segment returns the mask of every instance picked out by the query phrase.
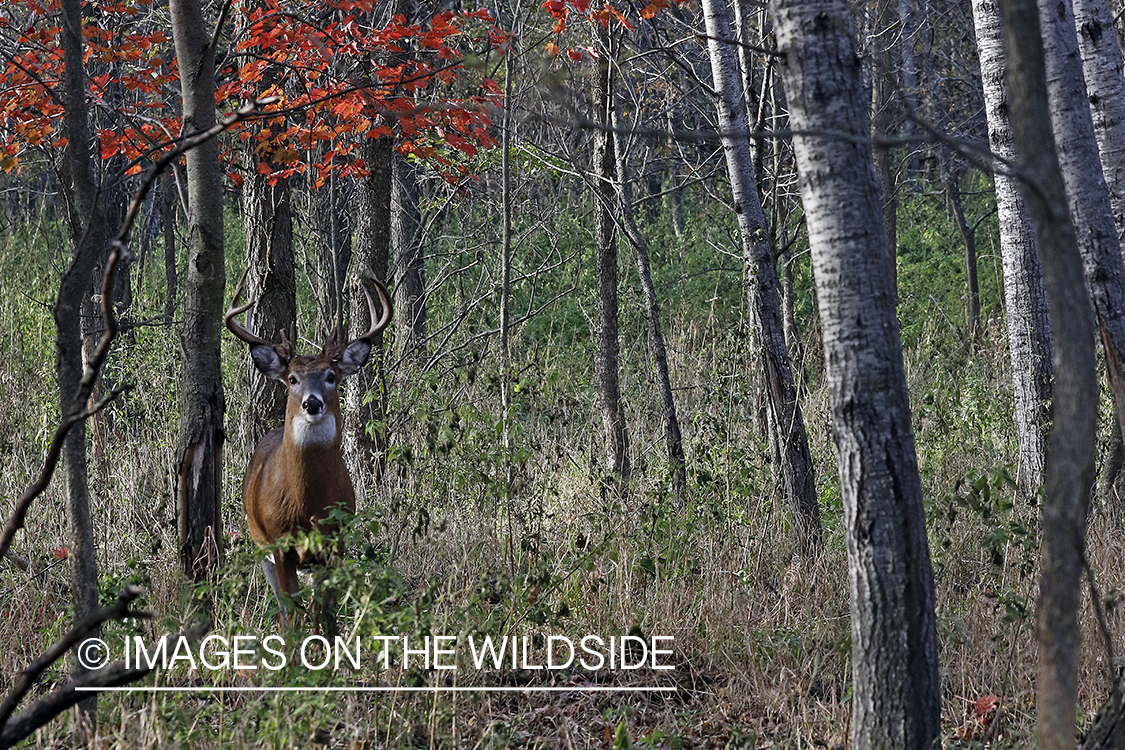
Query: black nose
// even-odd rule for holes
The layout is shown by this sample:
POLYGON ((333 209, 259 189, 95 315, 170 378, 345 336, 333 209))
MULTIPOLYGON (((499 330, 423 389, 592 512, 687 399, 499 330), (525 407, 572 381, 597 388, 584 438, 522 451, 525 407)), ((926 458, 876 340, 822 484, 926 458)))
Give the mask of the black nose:
POLYGON ((323 403, 317 396, 309 396, 303 403, 304 410, 311 415, 315 415, 320 413, 323 407, 323 403))

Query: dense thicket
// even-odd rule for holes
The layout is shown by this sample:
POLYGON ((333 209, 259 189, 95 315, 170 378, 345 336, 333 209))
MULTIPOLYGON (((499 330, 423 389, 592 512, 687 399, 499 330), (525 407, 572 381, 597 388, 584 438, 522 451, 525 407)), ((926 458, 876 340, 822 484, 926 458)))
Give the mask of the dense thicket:
MULTIPOLYGON (((80 375, 100 256, 124 203, 174 141, 257 99, 257 113, 186 155, 139 205, 132 269, 115 299, 125 324, 103 378, 135 387, 100 413, 92 437, 72 432, 58 482, 36 501, 0 572, 0 689, 70 623, 128 583, 144 584, 153 625, 122 619, 102 628, 112 651, 129 635, 174 632, 203 608, 217 633, 272 631, 275 614, 237 498, 250 447, 284 416, 284 389, 246 366, 244 349, 219 331, 227 283, 248 268, 255 305, 247 325, 268 339, 285 330, 299 351, 317 351, 330 330, 354 336, 370 327, 363 288, 392 285, 398 318, 345 391, 346 454, 360 509, 340 540, 345 562, 317 579, 337 592, 343 630, 365 638, 381 634, 524 634, 537 655, 551 633, 674 635, 676 670, 561 674, 457 672, 458 685, 676 686, 678 694, 414 698, 296 695, 204 702, 172 696, 155 712, 129 697, 102 698, 102 737, 138 743, 301 743, 623 745, 625 734, 659 746, 853 745, 859 748, 1030 742, 1036 727, 1067 742, 1111 692, 1113 647, 1122 647, 1116 471, 1093 497, 1093 455, 1113 469, 1119 293, 1117 111, 1107 102, 1125 81, 1109 9, 1084 0, 1048 25, 1051 113, 1070 205, 1043 203, 1041 171, 1057 165, 1046 141, 1027 147, 1026 80, 1009 82, 999 4, 956 0, 787 3, 620 4, 567 1, 433 11, 411 2, 122 3, 97 9, 62 3, 63 19, 85 13, 85 56, 48 2, 19 0, 0 11, 0 398, 17 407, 0 412, 0 521, 27 483, 80 375), (1060 298, 1080 308, 1092 290, 1106 359, 1095 364, 1090 333, 1059 309, 1060 298), (1071 212, 1086 263, 1082 290, 1063 239, 1042 229, 1071 212), (1081 599, 1081 565, 1100 597, 1081 599), (1108 374, 1099 414, 1091 386, 1108 374)), ((370 666, 355 673, 224 674, 231 685, 425 684, 432 675, 370 666)), ((200 678, 171 670, 162 685, 200 678)))

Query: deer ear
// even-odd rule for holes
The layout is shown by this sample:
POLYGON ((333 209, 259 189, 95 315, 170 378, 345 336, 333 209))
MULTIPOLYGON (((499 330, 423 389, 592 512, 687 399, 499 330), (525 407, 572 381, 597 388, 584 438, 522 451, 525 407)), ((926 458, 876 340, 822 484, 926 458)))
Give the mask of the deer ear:
POLYGON ((250 347, 251 356, 256 368, 263 374, 272 379, 282 379, 288 369, 288 361, 279 354, 271 345, 256 344, 250 347))
POLYGON ((349 343, 344 349, 338 361, 339 370, 342 377, 347 377, 355 374, 367 361, 370 355, 372 347, 371 342, 366 339, 356 339, 349 343))

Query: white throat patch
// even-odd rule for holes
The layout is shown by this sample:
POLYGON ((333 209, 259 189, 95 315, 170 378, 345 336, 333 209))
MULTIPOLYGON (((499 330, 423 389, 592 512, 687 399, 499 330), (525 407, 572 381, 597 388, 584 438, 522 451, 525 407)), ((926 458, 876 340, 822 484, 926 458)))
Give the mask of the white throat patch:
POLYGON ((332 444, 336 438, 336 421, 334 415, 326 412, 314 416, 302 413, 294 415, 292 423, 292 437, 295 445, 302 447, 307 446, 332 444))

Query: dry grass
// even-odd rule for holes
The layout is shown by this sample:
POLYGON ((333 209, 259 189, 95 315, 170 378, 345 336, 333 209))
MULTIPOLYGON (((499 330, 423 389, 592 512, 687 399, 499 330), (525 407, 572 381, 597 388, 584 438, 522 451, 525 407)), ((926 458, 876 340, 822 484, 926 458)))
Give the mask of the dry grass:
MULTIPOLYGON (((452 633, 629 633, 674 635, 677 666, 673 677, 643 673, 615 678, 629 685, 674 679, 678 694, 452 695, 132 695, 101 698, 97 747, 288 747, 315 743, 359 747, 605 747, 619 721, 657 747, 840 747, 847 741, 850 625, 842 521, 825 389, 813 381, 804 403, 819 480, 827 543, 822 558, 803 562, 790 549, 783 501, 773 486, 765 446, 755 434, 745 354, 733 342, 738 321, 693 320, 685 314, 669 330, 672 364, 692 472, 691 506, 676 511, 667 497, 660 422, 642 339, 625 342, 623 384, 638 476, 627 498, 604 497, 592 467, 599 453, 599 432, 584 356, 545 342, 528 361, 515 415, 517 445, 527 448, 512 503, 503 500, 495 437, 499 398, 494 377, 455 370, 434 382, 396 372, 392 400, 398 456, 386 483, 372 484, 362 464, 354 461, 364 527, 349 548, 354 563, 341 575, 355 632, 452 633)), ((963 510, 951 525, 942 520, 960 480, 988 475, 1011 462, 1013 443, 1002 332, 993 330, 980 355, 947 362, 921 351, 907 357, 919 452, 937 571, 944 737, 953 747, 977 697, 993 693, 1003 700, 1004 721, 996 747, 1026 746, 1034 726, 1034 621, 997 603, 1024 601, 1031 614, 1036 591, 1035 552, 1008 540, 999 566, 984 541, 999 528, 1021 521, 1034 532, 1035 509, 1022 497, 1005 516, 986 518, 963 510)), ((137 389, 105 418, 105 452, 91 460, 91 488, 104 596, 129 579, 145 583, 154 622, 143 626, 149 636, 175 629, 190 610, 174 563, 175 527, 170 485, 176 390, 173 334, 146 328, 116 360, 111 377, 136 381, 137 389)), ((0 412, 0 512, 5 513, 35 471, 53 418, 49 318, 6 291, 0 295, 0 400, 20 407, 0 412)), ((33 563, 34 576, 0 565, 0 682, 5 684, 68 626, 68 567, 54 553, 68 544, 60 488, 56 482, 37 503, 16 550, 33 563)), ((225 455, 226 519, 233 541, 222 586, 213 593, 217 633, 273 631, 272 602, 246 542, 237 491, 247 452, 233 431, 225 455)), ((1098 513, 1090 525, 1090 564, 1103 596, 1123 590, 1125 535, 1110 513, 1098 513)), ((1107 659, 1086 597, 1081 682, 1082 708, 1089 717, 1108 693, 1107 659)), ((371 671, 343 677, 344 682, 390 682, 439 677, 371 671)), ((32 744, 49 748, 68 744, 65 720, 42 729, 32 744)), ((228 382, 229 414, 238 413, 244 388, 228 382)), ((1118 653, 1125 648, 1117 609, 1108 614, 1118 653)), ((230 684, 271 680, 263 675, 225 675, 230 684)), ((272 678, 273 685, 308 678, 290 671, 272 678)), ((481 675, 458 672, 458 680, 484 681, 481 675)), ((228 342, 228 363, 243 355, 228 342)), ((185 677, 166 674, 160 683, 174 684, 185 677)), ((56 669, 43 689, 63 679, 56 669)))

